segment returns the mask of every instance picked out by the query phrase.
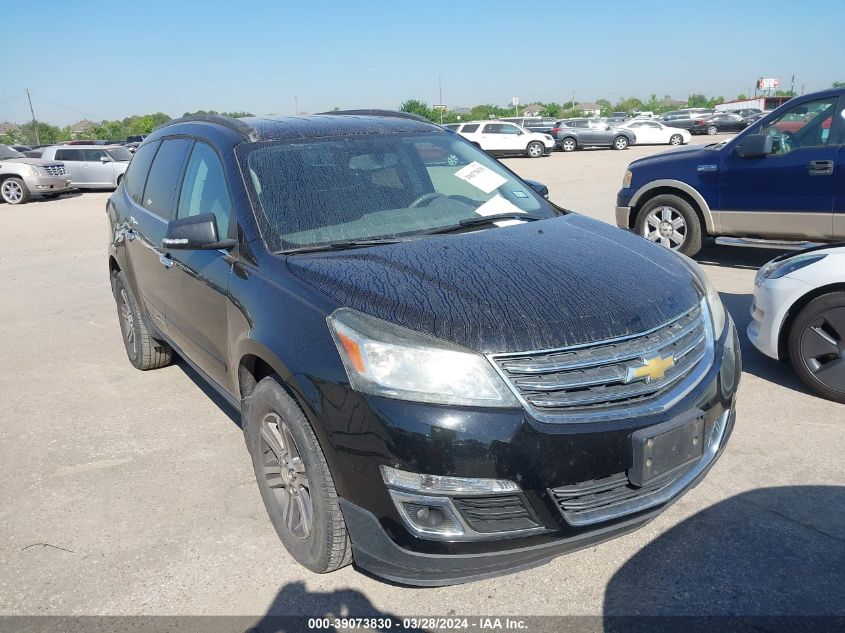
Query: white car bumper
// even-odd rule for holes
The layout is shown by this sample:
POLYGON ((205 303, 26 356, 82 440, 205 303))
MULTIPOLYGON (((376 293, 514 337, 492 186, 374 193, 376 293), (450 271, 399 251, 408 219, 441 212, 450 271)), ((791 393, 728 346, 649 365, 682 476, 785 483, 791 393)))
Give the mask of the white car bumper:
POLYGON ((760 286, 755 285, 751 311, 752 320, 748 326, 747 331, 748 336, 753 345, 764 354, 780 361, 779 345, 780 333, 785 319, 792 305, 802 296, 812 289, 810 285, 787 276, 779 279, 769 280, 763 280, 760 286))

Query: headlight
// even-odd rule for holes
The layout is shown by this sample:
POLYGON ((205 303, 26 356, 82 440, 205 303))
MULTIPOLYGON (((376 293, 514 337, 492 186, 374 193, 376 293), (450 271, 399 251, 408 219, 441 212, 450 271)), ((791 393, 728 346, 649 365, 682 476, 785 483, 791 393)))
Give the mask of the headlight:
POLYGON ((799 255, 778 261, 769 262, 760 269, 755 277, 755 285, 760 286, 765 280, 772 279, 779 279, 794 272, 824 259, 828 254, 808 253, 803 255, 799 255))
POLYGON ((37 165, 31 165, 30 163, 29 167, 33 175, 38 176, 39 176, 43 175, 41 171, 37 165))
POLYGON ((411 401, 493 407, 520 407, 516 398, 485 357, 460 347, 347 308, 340 308, 328 317, 327 321, 353 389, 363 393, 411 401))
POLYGON ((690 258, 680 253, 672 251, 676 253, 698 279, 705 292, 706 299, 713 323, 714 335, 714 339, 718 339, 721 335, 724 329, 726 320, 726 315, 724 307, 717 291, 699 264, 690 258))
POLYGON ((631 170, 626 170, 625 174, 623 178, 623 183, 622 187, 625 189, 629 188, 631 184, 632 180, 632 174, 631 170))

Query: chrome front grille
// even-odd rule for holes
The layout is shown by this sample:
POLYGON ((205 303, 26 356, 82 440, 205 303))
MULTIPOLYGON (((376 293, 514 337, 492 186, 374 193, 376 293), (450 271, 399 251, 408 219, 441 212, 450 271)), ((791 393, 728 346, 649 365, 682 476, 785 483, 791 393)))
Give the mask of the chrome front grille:
POLYGON ((64 176, 67 174, 65 166, 62 164, 55 164, 53 165, 41 166, 47 175, 54 176, 64 176))
POLYGON ((680 398, 708 368, 712 360, 712 335, 706 306, 703 302, 690 311, 653 330, 626 338, 599 342, 585 346, 516 354, 496 355, 491 358, 528 408, 539 418, 593 417, 604 414, 628 417, 664 401, 669 393, 680 398))

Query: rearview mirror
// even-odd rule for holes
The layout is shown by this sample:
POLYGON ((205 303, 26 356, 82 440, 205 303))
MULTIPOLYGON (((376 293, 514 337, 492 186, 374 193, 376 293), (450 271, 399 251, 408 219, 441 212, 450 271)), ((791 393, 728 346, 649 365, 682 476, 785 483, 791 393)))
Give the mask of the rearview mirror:
POLYGON ((549 195, 549 191, 547 186, 539 181, 528 179, 523 179, 530 187, 545 198, 548 199, 549 195))
POLYGON ((743 158, 757 158, 770 155, 773 151, 773 141, 771 136, 764 134, 750 134, 745 137, 737 144, 736 151, 737 155, 743 158))
POLYGON ((162 249, 183 250, 206 250, 229 249, 235 246, 235 240, 229 239, 219 240, 216 219, 213 213, 205 213, 175 220, 168 223, 162 242, 162 249))

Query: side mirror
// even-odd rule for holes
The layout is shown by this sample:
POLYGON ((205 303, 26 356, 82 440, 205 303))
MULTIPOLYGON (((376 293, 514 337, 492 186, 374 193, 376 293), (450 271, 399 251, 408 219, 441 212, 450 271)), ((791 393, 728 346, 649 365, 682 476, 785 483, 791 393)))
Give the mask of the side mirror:
POLYGON ((737 155, 743 158, 757 158, 770 155, 773 151, 773 141, 772 137, 766 134, 749 134, 742 139, 737 145, 736 150, 737 155))
POLYGON ((101 156, 100 158, 100 162, 103 163, 112 162, 112 160, 110 157, 106 156, 101 156))
POLYGON ((162 242, 162 249, 181 250, 205 250, 230 249, 236 245, 235 240, 229 239, 219 240, 217 228, 216 219, 213 213, 204 213, 198 215, 174 220, 168 223, 162 242))
POLYGON ((549 191, 547 186, 539 181, 528 179, 523 179, 530 187, 545 198, 548 199, 549 195, 549 191))

